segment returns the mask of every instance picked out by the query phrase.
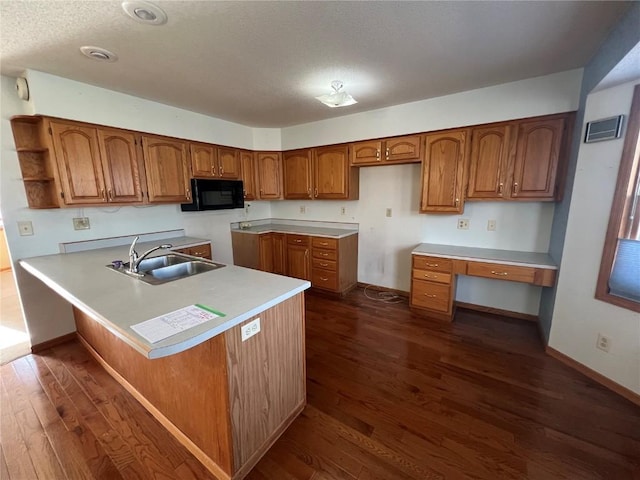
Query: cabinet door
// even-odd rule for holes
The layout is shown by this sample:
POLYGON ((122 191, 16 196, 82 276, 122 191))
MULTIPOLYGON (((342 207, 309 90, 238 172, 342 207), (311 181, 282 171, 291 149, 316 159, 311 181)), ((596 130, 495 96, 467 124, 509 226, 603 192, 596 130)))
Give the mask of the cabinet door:
POLYGON ((431 212, 435 213, 446 212, 462 213, 463 209, 463 200, 462 193, 464 177, 464 165, 467 130, 458 130, 438 134, 426 135, 426 148, 422 171, 422 189, 421 212, 431 212))
POLYGON ((217 173, 220 178, 233 179, 240 179, 241 175, 241 168, 239 152, 237 149, 219 147, 217 150, 218 164, 218 171, 217 173))
POLYGON ((472 129, 471 151, 470 156, 467 198, 482 198, 499 199, 504 197, 507 179, 507 167, 509 159, 511 125, 501 125, 472 129))
POLYGON ((310 280, 310 250, 309 246, 301 245, 302 246, 294 245, 287 245, 287 275, 292 277, 306 280, 310 280))
POLYGON ((208 178, 213 178, 218 175, 217 166, 216 150, 214 146, 205 144, 195 143, 189 143, 190 152, 191 168, 193 177, 208 178))
POLYGON ((386 162, 397 162, 399 163, 413 161, 419 162, 418 161, 422 160, 422 137, 419 135, 412 135, 414 136, 409 136, 393 138, 386 140, 384 154, 386 162))
POLYGON ((312 161, 311 150, 307 149, 305 150, 283 152, 284 199, 312 199, 312 161))
POLYGON ((274 268, 273 257, 273 238, 272 234, 259 234, 259 263, 258 268, 263 271, 269 272, 273 272, 274 268))
POLYGON ((79 204, 98 204, 107 202, 104 180, 99 150, 97 132, 96 128, 86 127, 70 123, 51 121, 50 123, 56 160, 60 176, 61 184, 64 195, 64 203, 68 205, 79 204))
POLYGON ((281 233, 272 233, 272 239, 273 267, 272 272, 278 274, 285 275, 287 270, 286 262, 285 235, 281 233))
POLYGON ((149 202, 168 203, 188 203, 191 199, 189 171, 187 160, 187 143, 182 141, 161 137, 143 135, 142 140, 149 198, 149 202))
POLYGON ((256 184, 255 158, 253 152, 245 151, 240 151, 241 171, 241 180, 243 181, 244 197, 245 201, 250 200, 254 200, 258 198, 256 184))
POLYGON ((113 203, 142 203, 143 197, 141 179, 141 165, 142 161, 140 151, 136 143, 136 137, 134 133, 116 129, 98 128, 98 136, 108 200, 113 203))
POLYGON ((278 199, 282 198, 282 175, 281 154, 277 152, 261 153, 257 153, 256 159, 258 174, 259 198, 264 199, 278 199))
POLYGON ((544 200, 554 200, 557 170, 563 133, 566 121, 565 117, 535 121, 524 121, 519 124, 517 145, 513 171, 513 180, 510 192, 511 198, 520 198, 544 200))
POLYGON ((371 165, 380 164, 382 161, 382 141, 378 140, 373 141, 360 142, 351 144, 351 156, 350 161, 351 165, 371 165))
POLYGON ((350 168, 348 158, 348 148, 345 146, 315 148, 314 175, 314 198, 323 199, 349 199, 349 178, 350 168))

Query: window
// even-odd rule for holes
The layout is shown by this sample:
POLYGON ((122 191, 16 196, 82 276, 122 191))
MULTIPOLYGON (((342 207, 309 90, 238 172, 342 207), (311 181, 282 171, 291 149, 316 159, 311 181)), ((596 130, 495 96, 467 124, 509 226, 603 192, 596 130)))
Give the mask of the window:
POLYGON ((625 140, 605 243, 596 290, 596 298, 640 313, 640 159, 640 85, 635 86, 625 140))

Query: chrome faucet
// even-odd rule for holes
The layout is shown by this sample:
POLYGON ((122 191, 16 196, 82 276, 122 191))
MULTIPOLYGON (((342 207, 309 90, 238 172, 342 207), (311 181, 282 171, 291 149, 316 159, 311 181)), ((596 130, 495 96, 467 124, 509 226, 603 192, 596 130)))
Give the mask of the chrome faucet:
POLYGON ((129 252, 129 272, 133 273, 138 274, 139 265, 141 261, 154 251, 161 249, 167 249, 172 248, 173 244, 162 244, 158 246, 152 248, 140 255, 136 252, 135 247, 136 243, 139 239, 139 236, 136 236, 133 241, 130 247, 129 252))

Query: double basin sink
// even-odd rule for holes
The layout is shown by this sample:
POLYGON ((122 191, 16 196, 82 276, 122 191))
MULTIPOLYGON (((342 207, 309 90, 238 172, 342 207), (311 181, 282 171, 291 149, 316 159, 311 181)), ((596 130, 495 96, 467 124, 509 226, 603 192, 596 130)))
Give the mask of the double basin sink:
POLYGON ((177 253, 170 253, 170 254, 143 259, 138 266, 138 273, 130 272, 128 262, 120 266, 112 265, 106 265, 115 271, 131 276, 149 284, 156 285, 165 283, 218 269, 226 266, 211 261, 177 253))

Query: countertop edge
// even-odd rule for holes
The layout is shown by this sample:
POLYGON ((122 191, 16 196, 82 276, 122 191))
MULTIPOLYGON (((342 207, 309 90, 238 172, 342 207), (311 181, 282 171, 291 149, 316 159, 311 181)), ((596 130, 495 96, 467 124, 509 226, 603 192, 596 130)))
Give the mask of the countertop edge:
POLYGON ((259 231, 253 231, 249 229, 231 229, 231 232, 237 232, 239 233, 255 235, 271 233, 281 233, 295 235, 307 235, 317 237, 338 239, 345 238, 349 236, 358 234, 360 232, 349 230, 345 233, 340 235, 330 235, 314 233, 306 233, 298 231, 288 231, 285 229, 279 229, 281 228, 274 229, 270 228, 259 231))
MULTIPOLYGON (((554 270, 558 270, 558 266, 554 265, 547 265, 535 263, 522 262, 476 257, 457 255, 436 253, 432 252, 419 252, 415 250, 411 252, 412 255, 429 256, 444 258, 477 262, 483 262, 497 264, 516 266, 523 266, 535 268, 554 270)), ((530 252, 534 254, 539 252, 530 252)))
POLYGON ((161 358, 182 352, 225 332, 246 320, 308 289, 311 285, 309 281, 289 291, 218 326, 207 331, 178 343, 157 348, 149 348, 134 337, 129 335, 79 299, 49 277, 28 263, 28 259, 21 259, 18 263, 28 272, 37 278, 67 301, 88 315, 111 333, 149 359, 161 358))

